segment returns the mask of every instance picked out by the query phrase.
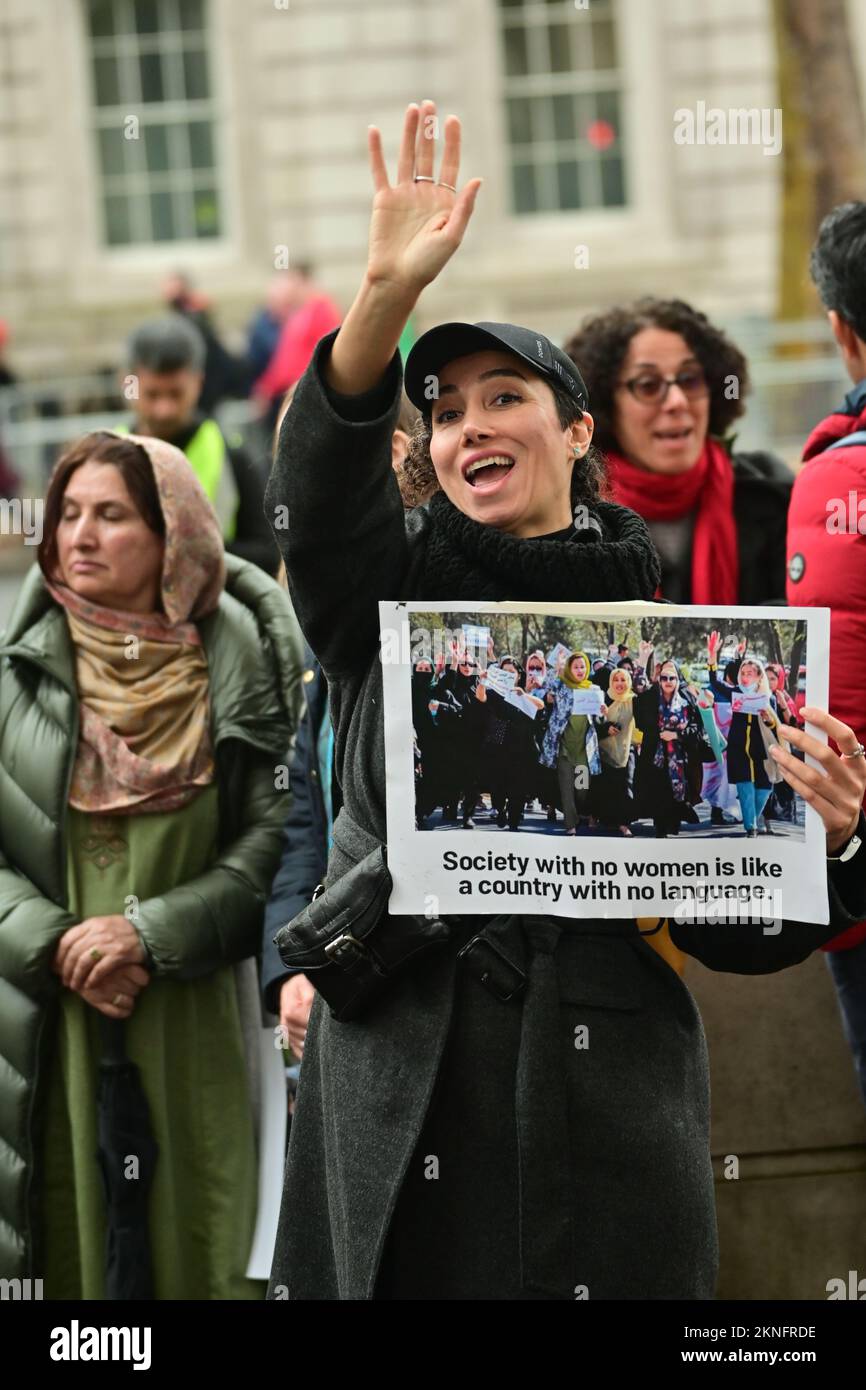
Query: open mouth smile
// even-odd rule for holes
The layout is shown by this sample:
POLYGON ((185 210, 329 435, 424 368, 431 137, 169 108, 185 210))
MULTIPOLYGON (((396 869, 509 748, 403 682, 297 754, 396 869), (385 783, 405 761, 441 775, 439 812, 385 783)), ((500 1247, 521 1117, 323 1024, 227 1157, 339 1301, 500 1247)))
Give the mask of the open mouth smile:
POLYGON ((464 478, 473 489, 483 493, 496 490, 503 484, 515 465, 514 457, 499 452, 472 456, 463 466, 462 470, 464 478))

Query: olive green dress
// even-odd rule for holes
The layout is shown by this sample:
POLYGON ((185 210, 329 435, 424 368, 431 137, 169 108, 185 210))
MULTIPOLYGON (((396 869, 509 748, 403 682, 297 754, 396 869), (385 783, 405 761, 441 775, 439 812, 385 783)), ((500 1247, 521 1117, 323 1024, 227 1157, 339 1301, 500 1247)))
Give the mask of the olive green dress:
MULTIPOLYGON (((139 1068, 159 1152, 150 1198, 150 1237, 157 1299, 256 1299, 264 1296, 265 1284, 244 1277, 255 1222, 257 1185, 255 1137, 233 966, 193 980, 151 977, 125 1026, 126 1052, 139 1068)), ((96 1091, 99 1053, 98 1013, 77 994, 62 990, 57 1039, 48 1085, 41 1189, 45 1245, 44 1296, 54 1299, 104 1298, 105 1210, 102 1182, 96 1159, 96 1091)), ((135 903, 166 892, 206 871, 217 857, 217 787, 213 783, 179 811, 134 816, 92 815, 69 808, 67 815, 69 905, 78 918, 134 912, 135 903)))

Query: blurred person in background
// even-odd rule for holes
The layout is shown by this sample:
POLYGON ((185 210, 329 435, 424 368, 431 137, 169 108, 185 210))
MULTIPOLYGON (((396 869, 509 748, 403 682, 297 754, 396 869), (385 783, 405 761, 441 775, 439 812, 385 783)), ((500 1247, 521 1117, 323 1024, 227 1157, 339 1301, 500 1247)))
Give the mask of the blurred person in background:
POLYGON ((137 379, 137 397, 132 403, 135 413, 132 432, 166 440, 185 453, 219 518, 227 551, 275 575, 280 560, 263 509, 265 479, 262 471, 244 447, 239 436, 227 439, 217 421, 209 417, 200 403, 206 346, 195 325, 176 314, 142 323, 130 336, 127 349, 127 371, 137 379))
POLYGON ((256 1213, 257 1172, 247 1031, 262 1026, 255 967, 264 901, 278 859, 287 798, 273 776, 296 722, 301 653, 298 631, 285 593, 256 567, 224 553, 216 514, 180 451, 160 440, 103 432, 87 435, 60 457, 48 488, 39 561, 26 578, 0 649, 0 1054, 16 1062, 2 1071, 0 1117, 4 1178, 0 1192, 0 1275, 44 1274, 46 1298, 104 1298, 107 1208, 97 1153, 96 1087, 105 1019, 122 1022, 125 1054, 138 1068, 158 1153, 148 1201, 154 1297, 176 1299, 259 1298, 265 1287, 245 1277, 256 1213))
POLYGON ((675 602, 698 604, 756 604, 784 599, 785 523, 793 475, 784 463, 765 452, 735 453, 724 437, 743 411, 749 373, 744 355, 703 314, 682 301, 645 298, 586 320, 565 348, 582 373, 593 401, 596 422, 595 443, 606 456, 612 497, 645 518, 662 564, 660 595, 675 602))
MULTIPOLYGON (((861 745, 866 743, 866 711, 862 690, 863 651, 866 646, 866 441, 866 201, 840 204, 823 220, 812 252, 810 269, 852 385, 839 408, 814 428, 803 450, 804 465, 794 485, 788 524, 787 551, 788 570, 787 597, 789 605, 824 606, 830 608, 830 712, 853 728, 861 745)), ((835 983, 846 1036, 851 1047, 860 1088, 866 1103, 866 925, 864 921, 827 944, 827 963, 835 983)), ((798 692, 798 672, 790 671, 791 693, 798 692)))
POLYGON ((320 339, 340 324, 343 316, 336 304, 316 283, 310 265, 300 264, 286 272, 287 287, 284 293, 287 315, 274 353, 266 369, 254 384, 254 393, 265 405, 269 415, 275 417, 284 393, 302 377, 320 339))
MULTIPOLYGON (((19 495, 20 481, 0 440, 0 498, 13 498, 19 495)), ((7 322, 0 318, 0 389, 15 384, 16 378, 6 362, 6 349, 9 339, 9 331, 7 322)))
POLYGON ((17 378, 8 365, 6 358, 6 352, 10 335, 8 324, 5 320, 0 319, 0 388, 15 384, 17 378))
POLYGON ((266 370, 276 349, 284 324, 294 309, 295 293, 292 277, 283 271, 272 277, 267 290, 264 303, 253 317, 247 331, 247 359, 251 381, 255 382, 266 370))
POLYGON ((250 390, 251 378, 248 363, 233 356, 220 339, 213 325, 208 297, 194 289, 190 278, 183 272, 175 271, 164 278, 160 290, 160 295, 167 308, 186 319, 199 330, 205 346, 202 385, 200 395, 200 407, 204 413, 210 414, 227 398, 244 398, 250 390))

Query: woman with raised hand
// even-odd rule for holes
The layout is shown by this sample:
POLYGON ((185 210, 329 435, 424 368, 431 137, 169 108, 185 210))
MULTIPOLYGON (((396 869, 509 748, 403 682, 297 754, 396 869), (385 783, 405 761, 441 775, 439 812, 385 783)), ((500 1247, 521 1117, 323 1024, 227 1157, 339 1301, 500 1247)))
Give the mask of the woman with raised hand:
MULTIPOLYGON (((261 1299, 266 1288, 245 1277, 256 1215, 256 1146, 244 1033, 251 1020, 261 1027, 256 968, 264 902, 279 856, 287 797, 277 771, 294 728, 301 665, 300 637, 285 592, 255 565, 224 554, 219 520, 182 452, 161 440, 103 432, 87 435, 60 457, 48 485, 39 562, 25 580, 0 648, 0 1051, 4 1058, 0 1128, 6 1173, 0 1196, 0 1275, 42 1275, 47 1299, 99 1299, 106 1296, 106 1201, 102 1183, 151 1182, 143 1171, 97 1159, 97 1075, 106 1040, 102 1018, 122 1027, 124 1052, 138 1068, 157 1154, 144 1217, 152 1267, 152 1296, 161 1299, 261 1299)), ((137 1156, 139 1140, 131 1134, 120 1154, 137 1156)), ((129 1289, 138 1267, 115 1270, 129 1289)))
MULTIPOLYGON (((293 1299, 573 1299, 578 1285, 592 1298, 712 1297, 717 1265, 706 1048, 696 1005, 674 972, 646 943, 633 920, 558 919, 535 913, 448 920, 451 938, 396 974, 358 1018, 340 1023, 318 994, 312 1011, 287 1163, 270 1296, 293 1299), (591 1004, 592 1049, 576 1052, 572 1041, 591 1004)), ((389 183, 378 130, 369 134, 375 190, 367 271, 341 329, 320 341, 282 428, 266 505, 288 507, 288 528, 277 530, 297 613, 330 682, 338 777, 345 793, 320 908, 362 861, 379 856, 386 836, 386 788, 378 600, 450 600, 470 612, 476 600, 626 600, 652 597, 658 582, 658 565, 643 521, 615 504, 599 501, 586 395, 572 364, 540 333, 508 324, 445 324, 421 336, 406 362, 406 390, 424 417, 418 447, 429 452, 441 490, 405 518, 391 467, 390 434, 401 396, 400 334, 423 289, 442 271, 462 241, 478 191, 478 179, 459 184, 460 125, 453 116, 444 123, 444 156, 436 169, 434 104, 406 112, 395 185, 389 183)), ((830 868, 831 926, 786 923, 779 936, 755 938, 738 925, 673 926, 677 944, 719 969, 773 970, 799 960, 866 909, 866 892, 856 855, 830 868)), ((822 772, 802 771, 828 828, 828 852, 837 855, 859 823, 863 765, 821 750, 822 772)), ((816 712, 847 753, 852 731, 816 712)), ((406 931, 427 931, 426 918, 403 919, 406 931)))

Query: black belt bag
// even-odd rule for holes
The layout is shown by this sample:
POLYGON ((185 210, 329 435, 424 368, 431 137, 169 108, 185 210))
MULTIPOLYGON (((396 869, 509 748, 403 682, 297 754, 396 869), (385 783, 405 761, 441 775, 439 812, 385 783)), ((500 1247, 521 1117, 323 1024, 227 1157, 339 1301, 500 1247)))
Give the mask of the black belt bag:
POLYGON ((379 845, 339 880, 316 894, 310 904, 273 938, 283 962, 290 969, 306 974, 327 1003, 333 1017, 341 1022, 355 1018, 385 989, 390 980, 421 954, 451 939, 450 926, 438 917, 391 915, 387 909, 393 882, 387 866, 385 846, 379 845))

